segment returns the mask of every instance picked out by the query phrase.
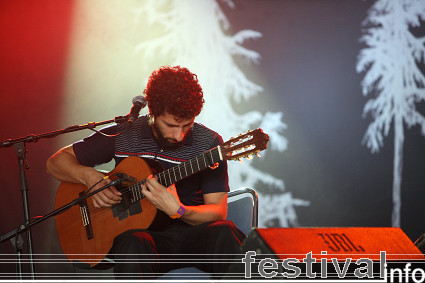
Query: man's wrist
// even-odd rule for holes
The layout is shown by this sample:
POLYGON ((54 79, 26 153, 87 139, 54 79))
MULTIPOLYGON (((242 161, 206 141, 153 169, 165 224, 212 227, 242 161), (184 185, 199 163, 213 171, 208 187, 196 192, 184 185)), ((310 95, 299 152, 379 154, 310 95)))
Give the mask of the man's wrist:
POLYGON ((186 207, 182 204, 180 204, 180 206, 176 213, 170 216, 172 219, 181 218, 184 214, 186 210, 186 207))

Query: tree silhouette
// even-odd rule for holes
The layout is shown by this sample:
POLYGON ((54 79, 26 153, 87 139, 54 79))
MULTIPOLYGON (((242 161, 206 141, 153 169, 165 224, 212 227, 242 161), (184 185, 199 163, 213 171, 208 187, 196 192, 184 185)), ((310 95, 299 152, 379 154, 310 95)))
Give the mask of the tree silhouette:
MULTIPOLYGON (((188 0, 184 1, 148 0, 143 3, 138 12, 139 20, 144 20, 157 32, 150 38, 141 42, 137 47, 137 51, 142 53, 145 61, 158 60, 169 65, 183 65, 196 73, 203 88, 206 102, 205 107, 198 120, 210 127, 219 130, 225 140, 237 134, 256 127, 261 127, 270 137, 269 150, 284 151, 288 143, 281 133, 287 127, 282 121, 283 113, 268 112, 263 114, 258 111, 251 111, 239 115, 233 108, 231 101, 238 103, 248 99, 262 91, 261 87, 249 80, 235 62, 235 55, 249 62, 258 62, 261 56, 256 52, 245 48, 241 45, 247 40, 261 38, 261 33, 251 30, 242 30, 233 35, 228 35, 224 32, 230 28, 229 22, 216 0, 188 0)), ((242 166, 229 161, 230 186, 234 188, 245 186, 253 187, 260 182, 270 189, 257 189, 262 201, 260 201, 260 225, 268 225, 273 218, 278 220, 278 225, 297 225, 297 219, 294 207, 301 205, 309 205, 307 201, 294 199, 290 193, 284 190, 284 181, 252 166, 253 160, 246 160, 242 166), (277 196, 273 202, 264 202, 273 190, 277 196), (276 213, 267 213, 271 209, 276 213)), ((234 8, 233 1, 224 1, 225 5, 234 8)))
POLYGON ((364 72, 365 74, 361 84, 363 96, 375 94, 365 105, 363 111, 363 118, 370 114, 373 119, 367 129, 362 142, 370 149, 372 153, 377 153, 384 144, 384 136, 388 136, 392 123, 394 131, 393 195, 392 226, 400 227, 402 165, 403 155, 404 129, 405 125, 409 128, 418 124, 425 136, 425 121, 424 116, 416 110, 416 104, 425 100, 425 77, 417 64, 424 64, 425 54, 425 37, 416 37, 412 34, 411 29, 420 26, 425 18, 425 0, 377 0, 370 9, 367 17, 363 23, 365 29, 360 41, 365 43, 367 47, 360 51, 356 68, 357 72, 364 72))

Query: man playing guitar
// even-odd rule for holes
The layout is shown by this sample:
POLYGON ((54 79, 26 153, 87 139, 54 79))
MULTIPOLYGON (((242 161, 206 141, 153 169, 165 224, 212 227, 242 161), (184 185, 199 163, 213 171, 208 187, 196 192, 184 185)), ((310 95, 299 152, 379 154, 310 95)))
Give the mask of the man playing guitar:
MULTIPOLYGON (((245 236, 232 222, 226 220, 228 183, 227 165, 224 159, 216 169, 208 168, 166 187, 149 173, 141 189, 143 196, 159 210, 168 215, 165 227, 153 229, 132 229, 116 236, 110 254, 115 260, 114 270, 116 278, 125 273, 133 278, 153 278, 172 269, 186 265, 195 266, 214 275, 222 275, 226 272, 228 263, 216 263, 221 259, 228 259, 230 254, 236 253, 245 236), (195 263, 179 263, 177 259, 182 258, 183 254, 204 254, 206 259, 195 263), (175 259, 169 263, 160 260, 171 257, 175 259)), ((223 143, 221 135, 194 121, 204 105, 203 93, 196 76, 187 69, 178 66, 174 67, 162 67, 151 75, 144 93, 149 106, 149 115, 143 115, 137 118, 130 128, 124 124, 110 126, 100 131, 109 136, 96 133, 58 151, 47 161, 47 172, 62 182, 82 184, 93 191, 106 185, 112 181, 93 167, 114 159, 117 166, 128 157, 136 156, 145 160, 158 162, 166 169, 188 160, 223 143)), ((119 188, 112 186, 90 197, 87 202, 97 208, 113 208, 123 202, 123 193, 119 188)))

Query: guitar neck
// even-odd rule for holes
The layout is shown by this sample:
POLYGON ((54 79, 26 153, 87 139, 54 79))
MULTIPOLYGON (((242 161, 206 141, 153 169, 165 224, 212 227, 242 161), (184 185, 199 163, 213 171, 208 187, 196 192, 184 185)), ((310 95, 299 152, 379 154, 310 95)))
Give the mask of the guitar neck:
MULTIPOLYGON (((213 167, 218 162, 224 160, 237 160, 241 158, 250 158, 252 153, 254 154, 266 148, 267 143, 269 140, 269 136, 260 129, 255 129, 257 130, 247 132, 247 133, 231 139, 226 142, 191 159, 178 165, 168 169, 154 176, 160 184, 167 187, 185 178, 209 167, 213 167)), ((133 185, 128 187, 132 195, 131 200, 133 202, 140 200, 144 197, 141 191, 142 186, 145 184, 146 180, 143 180, 133 185)))
POLYGON ((167 187, 187 177, 205 169, 212 166, 223 159, 221 154, 220 147, 218 146, 195 157, 189 160, 178 165, 161 172, 155 176, 159 183, 164 186, 167 187))
MULTIPOLYGON (((160 184, 166 187, 168 187, 177 182, 187 177, 205 169, 212 166, 223 159, 220 146, 219 146, 203 153, 189 160, 178 165, 163 171, 154 176, 160 184)), ((146 180, 143 180, 129 187, 129 191, 132 195, 131 202, 135 202, 144 198, 143 194, 141 193, 141 189, 146 180)))

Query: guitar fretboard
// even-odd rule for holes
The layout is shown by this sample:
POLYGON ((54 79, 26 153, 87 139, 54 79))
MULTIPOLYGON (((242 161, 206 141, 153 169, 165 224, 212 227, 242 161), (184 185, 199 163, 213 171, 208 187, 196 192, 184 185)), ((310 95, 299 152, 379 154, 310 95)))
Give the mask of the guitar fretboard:
MULTIPOLYGON (((160 184, 167 187, 187 177, 203 170, 209 167, 212 167, 216 163, 222 160, 221 150, 219 146, 218 146, 195 157, 185 162, 179 164, 173 167, 158 173, 155 177, 160 184)), ((141 189, 144 184, 146 180, 143 180, 133 185, 128 187, 132 195, 131 202, 135 202, 140 200, 144 197, 141 191, 141 189)))

